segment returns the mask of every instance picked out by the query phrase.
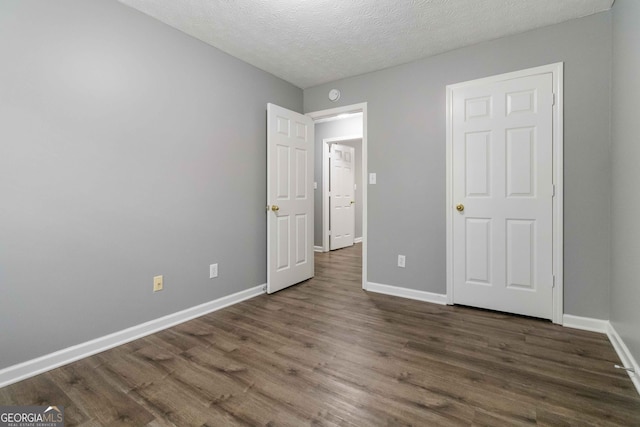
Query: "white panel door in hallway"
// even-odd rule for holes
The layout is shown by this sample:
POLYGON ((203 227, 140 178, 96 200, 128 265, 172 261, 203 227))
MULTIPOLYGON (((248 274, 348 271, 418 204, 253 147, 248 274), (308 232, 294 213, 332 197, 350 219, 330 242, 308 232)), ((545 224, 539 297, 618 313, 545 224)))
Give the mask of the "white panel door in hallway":
POLYGON ((354 245, 355 223, 355 211, 354 206, 355 200, 354 189, 355 167, 354 148, 349 146, 333 143, 330 147, 330 244, 330 249, 334 250, 354 245))
POLYGON ((269 103, 267 109, 267 272, 267 292, 272 293, 312 277, 314 273, 313 231, 314 211, 313 188, 314 124, 311 118, 269 103))
POLYGON ((552 73, 544 73, 513 79, 454 88, 452 92, 451 117, 453 184, 452 205, 453 285, 453 303, 551 319, 553 306, 553 142, 552 119, 554 99, 552 73))

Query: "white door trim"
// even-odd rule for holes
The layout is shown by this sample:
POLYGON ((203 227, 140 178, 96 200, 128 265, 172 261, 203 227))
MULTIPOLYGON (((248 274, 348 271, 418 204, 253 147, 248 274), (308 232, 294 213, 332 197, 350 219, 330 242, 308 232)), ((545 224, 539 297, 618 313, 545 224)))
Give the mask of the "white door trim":
POLYGON ((555 279, 555 286, 553 290, 552 322, 559 324, 563 324, 563 157, 563 62, 493 76, 446 86, 446 235, 446 264, 447 276, 446 280, 447 298, 447 304, 453 304, 453 202, 453 163, 452 100, 453 90, 469 86, 492 83, 529 76, 548 73, 552 74, 555 102, 553 108, 553 183, 555 187, 555 195, 553 199, 553 272, 555 279))
POLYGON ((330 227, 329 220, 329 178, 330 174, 328 158, 330 145, 333 143, 352 141, 356 140, 360 141, 364 138, 360 135, 353 135, 349 136, 346 136, 323 139, 323 153, 322 158, 323 178, 322 189, 323 211, 322 244, 323 252, 327 252, 330 250, 329 243, 329 231, 330 227))
POLYGON ((366 290, 367 286, 367 228, 368 230, 367 199, 368 187, 367 182, 368 170, 367 161, 368 157, 367 130, 367 102, 312 112, 305 114, 315 120, 331 117, 343 114, 362 112, 363 116, 362 149, 362 202, 363 206, 362 213, 362 281, 362 288, 366 290))

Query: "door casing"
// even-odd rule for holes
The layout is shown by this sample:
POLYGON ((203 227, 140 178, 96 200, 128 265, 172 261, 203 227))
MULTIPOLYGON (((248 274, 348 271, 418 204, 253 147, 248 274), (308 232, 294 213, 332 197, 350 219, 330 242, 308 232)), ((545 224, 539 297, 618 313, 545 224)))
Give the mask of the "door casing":
POLYGON ((553 183, 555 187, 555 193, 552 204, 553 216, 552 224, 553 232, 553 273, 554 279, 552 315, 552 323, 563 324, 563 62, 551 64, 450 85, 446 86, 446 234, 446 276, 447 304, 452 305, 454 301, 453 289, 453 211, 454 207, 453 192, 453 114, 452 104, 453 91, 458 88, 486 84, 540 74, 551 73, 553 81, 554 102, 552 115, 553 153, 553 183))
MULTIPOLYGON (((368 172, 367 161, 368 156, 367 131, 367 102, 363 103, 355 104, 307 113, 306 115, 315 120, 337 116, 342 114, 346 114, 362 112, 363 127, 362 136, 358 135, 357 138, 362 140, 362 157, 361 161, 362 171, 362 203, 363 205, 362 216, 362 289, 367 290, 367 231, 368 227, 367 214, 368 172)), ((323 247, 326 241, 323 237, 323 247)), ((328 246, 328 241, 326 243, 328 246)))

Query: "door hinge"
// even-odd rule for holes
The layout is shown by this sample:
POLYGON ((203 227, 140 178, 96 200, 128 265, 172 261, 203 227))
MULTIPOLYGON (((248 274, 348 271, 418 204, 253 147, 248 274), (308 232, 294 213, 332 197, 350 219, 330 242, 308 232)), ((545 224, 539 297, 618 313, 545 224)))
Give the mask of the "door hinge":
POLYGON ((554 92, 552 95, 552 105, 556 105, 556 95, 554 92))
POLYGON ((552 288, 555 288, 556 284, 556 279, 555 275, 552 275, 552 288))
POLYGON ((556 186, 554 185, 552 185, 552 197, 555 197, 556 193, 556 186))

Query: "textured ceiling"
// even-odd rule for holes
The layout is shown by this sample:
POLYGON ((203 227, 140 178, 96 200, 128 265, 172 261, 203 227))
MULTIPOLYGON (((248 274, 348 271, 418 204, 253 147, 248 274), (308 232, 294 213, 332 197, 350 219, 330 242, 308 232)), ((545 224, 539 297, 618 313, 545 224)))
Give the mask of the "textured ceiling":
POLYGON ((464 46, 588 15, 609 9, 614 0, 118 0, 240 59, 303 88, 408 62, 464 46))

